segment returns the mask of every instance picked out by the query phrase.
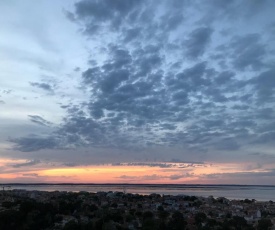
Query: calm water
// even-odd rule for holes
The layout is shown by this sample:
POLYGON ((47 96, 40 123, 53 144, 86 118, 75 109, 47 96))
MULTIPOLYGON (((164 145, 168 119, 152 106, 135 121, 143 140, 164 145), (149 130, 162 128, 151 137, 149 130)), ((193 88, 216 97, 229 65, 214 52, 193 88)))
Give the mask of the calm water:
POLYGON ((51 184, 43 185, 27 185, 29 184, 20 185, 16 185, 10 185, 12 190, 13 189, 40 190, 41 191, 70 191, 74 192, 85 191, 90 192, 107 191, 118 191, 130 193, 134 193, 146 195, 153 193, 163 194, 168 195, 187 195, 202 196, 207 197, 211 195, 215 197, 225 197, 231 199, 246 199, 244 198, 266 201, 271 200, 275 201, 275 186, 251 186, 229 185, 96 185, 92 184, 80 185, 75 184, 71 185, 55 185, 51 184))

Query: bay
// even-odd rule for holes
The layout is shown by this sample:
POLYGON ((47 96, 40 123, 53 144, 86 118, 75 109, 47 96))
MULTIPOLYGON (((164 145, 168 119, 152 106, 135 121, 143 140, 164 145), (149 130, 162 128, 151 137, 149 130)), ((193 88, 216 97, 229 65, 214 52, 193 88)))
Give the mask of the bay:
POLYGON ((229 199, 254 199, 260 201, 267 201, 271 200, 275 201, 275 186, 241 185, 188 185, 168 184, 170 185, 162 184, 94 184, 4 184, 6 185, 1 185, 2 189, 19 189, 45 191, 58 191, 77 192, 81 191, 92 192, 106 191, 104 192, 115 191, 124 192, 137 194, 148 195, 154 193, 162 195, 179 195, 200 196, 205 197, 212 196, 216 198, 219 197, 225 197, 229 199))

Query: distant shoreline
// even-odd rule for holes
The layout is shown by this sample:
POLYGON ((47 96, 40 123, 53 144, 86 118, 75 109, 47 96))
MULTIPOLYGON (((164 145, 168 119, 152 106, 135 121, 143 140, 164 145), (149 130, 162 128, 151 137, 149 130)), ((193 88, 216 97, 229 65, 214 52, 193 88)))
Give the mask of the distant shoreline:
POLYGON ((232 186, 243 187, 275 187, 275 185, 255 185, 249 184, 245 185, 239 184, 157 184, 129 183, 0 183, 0 187, 2 185, 12 186, 10 185, 25 185, 23 186, 34 185, 74 185, 89 185, 108 186, 149 186, 153 187, 170 186, 181 187, 179 186, 188 187, 208 187, 223 186, 228 187, 232 186))
MULTIPOLYGON (((259 200, 252 198, 244 198, 236 199, 222 196, 218 197, 216 197, 212 195, 207 196, 199 195, 178 194, 177 195, 165 194, 157 193, 157 192, 149 194, 143 194, 130 192, 124 193, 128 195, 132 195, 145 196, 143 197, 149 196, 153 196, 157 195, 157 196, 176 197, 193 197, 205 199, 211 197, 215 198, 213 199, 224 198, 230 201, 240 201, 249 200, 259 202, 275 202, 275 199, 265 200, 259 200)), ((73 193, 77 194, 86 193, 93 194, 97 194, 106 193, 104 194, 112 193, 114 194, 119 193, 121 194, 125 192, 121 191, 99 191, 95 192, 85 191, 75 191, 55 190, 51 191, 41 190, 36 190, 16 189, 12 189, 10 190, 4 190, 4 192, 8 191, 12 192, 12 193, 21 191, 29 194, 34 192, 43 193, 52 193, 56 192, 61 193, 73 193)), ((1 191, 0 189, 0 195, 3 190, 1 191)))
POLYGON ((91 193, 95 193, 101 191, 107 192, 110 191, 121 191, 134 194, 147 195, 151 194, 170 195, 180 195, 197 196, 206 197, 211 196, 216 197, 225 197, 229 199, 235 199, 239 200, 244 199, 253 199, 261 201, 275 200, 275 186, 271 185, 234 185, 202 184, 125 184, 127 183, 119 184, 115 184, 77 183, 8 183, 0 185, 0 190, 12 190, 21 189, 31 191, 49 191, 47 192, 57 191, 76 192, 85 191, 91 193))

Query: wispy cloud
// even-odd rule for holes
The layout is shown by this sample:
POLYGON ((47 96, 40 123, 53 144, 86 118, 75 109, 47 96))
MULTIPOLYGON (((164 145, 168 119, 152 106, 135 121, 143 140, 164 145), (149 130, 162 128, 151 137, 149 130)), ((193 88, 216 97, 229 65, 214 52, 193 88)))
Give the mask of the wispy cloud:
POLYGON ((38 164, 41 163, 40 160, 30 160, 32 161, 27 161, 24 163, 20 163, 12 165, 12 167, 16 168, 27 167, 33 166, 38 164))
POLYGON ((31 122, 33 122, 37 124, 45 126, 49 126, 53 124, 52 123, 46 120, 40 116, 36 115, 28 115, 29 119, 30 117, 31 122))
POLYGON ((168 179, 172 181, 176 181, 180 179, 186 178, 190 178, 194 177, 194 174, 192 173, 186 173, 184 174, 174 174, 166 176, 162 175, 155 174, 139 176, 132 176, 122 175, 117 178, 122 179, 128 180, 143 181, 158 181, 160 182, 164 180, 164 179, 168 179))
POLYGON ((42 83, 36 82, 30 82, 30 85, 37 88, 44 90, 50 93, 54 93, 54 87, 51 85, 47 83, 43 83, 42 81, 42 83))
POLYGON ((144 166, 149 167, 166 168, 191 168, 196 167, 207 166, 207 164, 201 163, 182 163, 184 162, 179 163, 175 163, 157 162, 125 162, 123 163, 115 163, 111 165, 116 166, 144 166))

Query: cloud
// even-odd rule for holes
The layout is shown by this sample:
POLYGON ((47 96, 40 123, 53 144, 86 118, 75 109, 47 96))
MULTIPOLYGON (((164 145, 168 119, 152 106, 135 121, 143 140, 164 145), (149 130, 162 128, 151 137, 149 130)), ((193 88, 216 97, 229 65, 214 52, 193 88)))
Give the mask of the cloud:
POLYGON ((166 168, 187 168, 200 167, 205 164, 203 163, 195 163, 175 162, 171 163, 161 162, 156 163, 154 162, 129 162, 125 163, 115 163, 111 165, 118 166, 144 166, 149 167, 166 168))
POLYGON ((29 137, 13 138, 9 139, 10 142, 15 143, 14 149, 17 150, 24 152, 27 152, 38 151, 42 149, 54 149, 58 147, 59 145, 58 140, 53 137, 45 137, 31 136, 29 137))
POLYGON ((242 172, 224 173, 217 173, 204 175, 203 177, 207 177, 211 178, 222 177, 228 178, 232 177, 236 178, 240 177, 245 178, 251 178, 255 177, 259 178, 264 177, 272 177, 272 179, 275 175, 275 170, 273 169, 269 169, 269 170, 257 172, 250 171, 248 172, 242 172))
POLYGON ((271 131, 273 132, 268 132, 261 135, 259 135, 259 137, 253 142, 256 144, 262 144, 269 143, 273 143, 275 139, 275 131, 271 131))
POLYGON ((187 173, 183 174, 174 174, 167 177, 171 180, 178 180, 184 178, 189 178, 194 177, 194 174, 192 173, 187 173))
POLYGON ((167 176, 160 175, 156 174, 147 175, 139 176, 134 176, 122 175, 118 177, 119 179, 130 180, 146 181, 157 180, 169 179, 173 181, 174 181, 185 178, 189 178, 194 176, 193 173, 186 173, 184 174, 174 174, 167 176))
POLYGON ((235 75, 235 73, 231 71, 227 71, 229 70, 221 72, 220 72, 217 77, 216 77, 214 81, 215 81, 216 84, 221 85, 225 84, 229 82, 230 82, 235 75))
POLYGON ((82 18, 89 17, 90 17, 96 20, 94 21, 104 22, 107 20, 113 19, 113 17, 121 17, 125 15, 130 11, 132 10, 134 6, 138 4, 139 3, 133 0, 130 0, 126 2, 121 0, 116 1, 106 0, 98 2, 98 1, 95 2, 91 1, 83 0, 85 1, 80 1, 75 4, 76 12, 77 15, 82 18))
POLYGON ((38 161, 40 160, 30 160, 32 161, 27 161, 24 163, 20 163, 12 165, 12 167, 16 168, 27 167, 36 165, 42 162, 38 161))
POLYGON ((78 164, 74 163, 64 163, 64 166, 73 167, 78 166, 78 164))
POLYGON ((14 91, 10 89, 6 89, 8 90, 2 90, 3 94, 9 95, 10 94, 14 91))
POLYGON ((189 38, 184 44, 185 47, 186 45, 187 51, 186 53, 188 57, 193 58, 197 58, 202 55, 203 55, 207 46, 210 41, 211 36, 212 32, 213 32, 211 28, 201 27, 203 28, 198 28, 194 30, 190 33, 189 38))
MULTIPOLYGON (((197 161, 201 156, 204 161, 208 159, 229 159, 239 155, 245 156, 253 142, 269 151, 272 147, 272 141, 274 124, 274 68, 272 62, 274 55, 267 41, 271 35, 268 29, 263 30, 263 25, 270 25, 272 2, 253 3, 249 1, 209 1, 208 3, 164 0, 157 3, 153 1, 136 1, 110 0, 94 1, 80 0, 75 3, 73 10, 64 12, 68 18, 80 28, 92 51, 82 67, 77 62, 71 67, 78 77, 76 81, 81 84, 75 86, 84 95, 72 98, 67 102, 63 102, 61 106, 66 113, 62 121, 50 137, 32 136, 12 139, 15 149, 21 151, 35 151, 65 147, 93 149, 94 153, 88 153, 96 159, 102 160, 100 154, 95 149, 110 151, 108 158, 109 163, 124 162, 116 151, 129 151, 128 162, 146 162, 146 158, 153 162, 144 152, 154 149, 163 149, 162 153, 155 153, 155 158, 161 163, 134 163, 139 166, 145 165, 153 167, 171 167, 166 161, 172 157, 197 161)), ((53 93, 55 89, 55 83, 31 82, 32 86, 53 93)), ((29 115, 31 121, 41 125, 52 125, 39 115, 29 115)), ((68 160, 68 165, 75 161, 68 160)))
POLYGON ((39 177, 39 174, 35 173, 25 173, 23 174, 22 175, 22 176, 27 177, 39 177))
POLYGON ((151 174, 153 175, 136 176, 131 176, 123 175, 118 177, 119 179, 134 180, 159 180, 166 178, 167 177, 155 174, 151 174))
POLYGON ((31 122, 44 126, 48 126, 52 124, 52 123, 46 120, 40 116, 36 115, 28 115, 29 119, 30 117, 31 122))
POLYGON ((272 108, 262 108, 264 109, 259 109, 256 114, 256 115, 258 119, 267 120, 273 120, 274 116, 274 109, 272 108))
POLYGON ((50 93, 53 93, 54 91, 54 89, 52 85, 45 83, 34 82, 30 82, 30 85, 37 88, 47 91, 50 93))
POLYGON ((236 140, 229 138, 227 139, 220 140, 216 145, 215 145, 217 149, 222 150, 227 150, 232 151, 237 150, 241 147, 240 146, 236 141, 236 140))
POLYGON ((258 70, 262 68, 264 66, 263 61, 264 57, 266 53, 265 45, 260 42, 260 38, 261 38, 259 34, 247 34, 247 35, 240 37, 238 37, 234 38, 230 45, 232 49, 233 63, 233 65, 236 69, 243 70, 250 67, 253 70, 258 70))
POLYGON ((254 86, 257 93, 259 103, 265 103, 274 101, 275 89, 275 79, 274 81, 275 68, 271 68, 266 71, 263 72, 256 77, 250 80, 250 83, 254 86))

